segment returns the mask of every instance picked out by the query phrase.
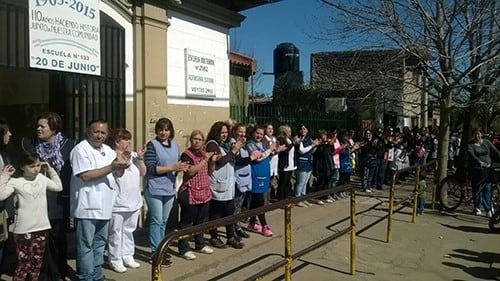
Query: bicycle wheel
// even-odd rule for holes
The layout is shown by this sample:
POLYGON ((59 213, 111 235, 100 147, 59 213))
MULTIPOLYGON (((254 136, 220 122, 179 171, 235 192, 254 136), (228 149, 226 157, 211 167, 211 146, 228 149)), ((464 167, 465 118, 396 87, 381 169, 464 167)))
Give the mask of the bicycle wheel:
POLYGON ((465 197, 465 193, 464 189, 458 179, 454 176, 447 176, 441 181, 440 186, 438 192, 438 199, 440 203, 443 210, 448 211, 454 211, 461 204, 465 197))
POLYGON ((500 208, 500 189, 499 184, 492 184, 491 191, 491 209, 494 210, 499 210, 500 208))
POLYGON ((489 221, 489 228, 492 232, 496 233, 500 233, 500 209, 496 209, 496 213, 493 214, 489 221))

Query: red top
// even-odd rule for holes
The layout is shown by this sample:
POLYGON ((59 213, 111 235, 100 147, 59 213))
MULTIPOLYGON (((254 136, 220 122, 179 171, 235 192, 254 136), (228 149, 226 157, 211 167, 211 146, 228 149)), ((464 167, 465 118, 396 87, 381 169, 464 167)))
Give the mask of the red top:
MULTIPOLYGON (((208 173, 208 165, 204 165, 193 177, 188 178, 187 174, 184 177, 184 183, 179 192, 181 192, 186 189, 188 189, 189 195, 188 200, 188 204, 192 205, 203 204, 211 200, 212 196, 210 188, 210 181, 208 173)), ((193 152, 188 149, 184 152, 188 157, 192 159, 194 166, 203 160, 203 152, 201 157, 196 156, 193 152)))

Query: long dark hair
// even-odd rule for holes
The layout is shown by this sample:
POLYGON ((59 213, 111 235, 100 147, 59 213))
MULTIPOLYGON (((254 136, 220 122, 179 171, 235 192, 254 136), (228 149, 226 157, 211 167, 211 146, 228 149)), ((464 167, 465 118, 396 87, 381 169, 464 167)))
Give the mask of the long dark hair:
POLYGON ((9 131, 10 130, 7 122, 4 118, 0 118, 0 151, 3 151, 5 148, 7 144, 5 143, 4 142, 4 137, 9 131))
POLYGON ((7 152, 7 145, 4 141, 4 138, 5 136, 9 131, 10 130, 8 124, 6 120, 2 118, 0 118, 0 156, 5 164, 9 164, 10 162, 7 152))
POLYGON ((207 135, 207 142, 211 140, 215 140, 218 143, 220 143, 220 133, 222 129, 225 125, 226 128, 228 128, 228 132, 229 134, 229 129, 228 125, 224 122, 220 121, 216 121, 211 127, 207 135))

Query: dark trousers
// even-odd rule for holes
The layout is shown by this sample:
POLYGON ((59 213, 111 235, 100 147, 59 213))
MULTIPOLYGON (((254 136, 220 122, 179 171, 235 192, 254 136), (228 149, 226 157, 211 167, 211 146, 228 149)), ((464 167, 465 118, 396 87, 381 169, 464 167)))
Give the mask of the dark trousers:
MULTIPOLYGON (((237 187, 235 190, 234 206, 235 205, 234 215, 240 214, 243 210, 245 210, 249 209, 249 200, 251 197, 250 192, 248 191, 244 193, 242 193, 237 187)), ((235 231, 243 231, 239 222, 234 223, 235 231)))
POLYGON ((278 200, 282 200, 287 198, 291 188, 291 180, 293 172, 294 171, 279 171, 278 182, 277 192, 278 200))
MULTIPOLYGON (((221 201, 211 200, 209 210, 209 219, 210 221, 224 217, 229 216, 234 214, 234 204, 233 200, 221 201)), ((226 235, 227 239, 235 237, 234 224, 226 225, 226 235)), ((218 239, 218 234, 217 229, 211 229, 210 234, 212 239, 218 239)))
POLYGON ((330 184, 332 176, 330 175, 317 175, 315 183, 314 182, 315 187, 315 191, 318 191, 325 190, 329 188, 330 188, 330 184))
POLYGON ((486 212, 491 211, 491 180, 490 176, 486 170, 479 168, 470 168, 469 171, 469 176, 471 183, 472 187, 474 207, 480 209, 482 206, 486 212))
POLYGON ((343 173, 345 172, 341 172, 339 178, 339 186, 347 184, 350 184, 350 180, 351 174, 350 172, 343 173))
MULTIPOLYGON (((264 206, 265 200, 264 202, 264 197, 265 193, 252 193, 251 198, 250 205, 250 209, 253 209, 258 208, 264 206)), ((265 217, 265 213, 258 215, 259 221, 262 226, 268 225, 265 217)), ((255 223, 256 221, 256 217, 251 217, 249 221, 251 223, 255 223)))
POLYGON ((382 189, 385 183, 386 167, 386 165, 387 165, 384 159, 377 159, 377 168, 375 178, 376 176, 376 180, 375 184, 377 189, 382 189))
MULTIPOLYGON (((207 219, 209 210, 209 202, 203 204, 199 204, 193 205, 188 204, 188 192, 189 191, 185 190, 178 195, 178 201, 180 208, 180 220, 178 228, 180 230, 192 226, 198 225, 202 223, 207 219)), ((182 255, 190 250, 188 239, 181 239, 178 241, 178 245, 179 253, 182 255)), ((195 248, 199 250, 205 246, 205 241, 202 233, 194 235, 195 243, 195 248)))

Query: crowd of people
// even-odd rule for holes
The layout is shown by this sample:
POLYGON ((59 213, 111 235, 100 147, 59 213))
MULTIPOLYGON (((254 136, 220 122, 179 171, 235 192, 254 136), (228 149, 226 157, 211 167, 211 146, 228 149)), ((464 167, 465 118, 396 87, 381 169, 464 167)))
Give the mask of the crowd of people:
MULTIPOLYGON (((112 270, 120 273, 141 266, 134 258, 135 241, 133 236, 144 199, 148 208, 148 236, 151 253, 155 252, 166 233, 169 216, 176 201, 181 209, 177 230, 263 206, 274 201, 303 196, 312 190, 328 190, 338 185, 349 184, 354 172, 360 175, 362 192, 370 193, 374 189, 383 189, 387 183, 389 171, 403 168, 437 158, 437 134, 435 128, 409 129, 389 128, 364 131, 362 138, 356 139, 355 130, 319 129, 314 135, 310 133, 306 124, 300 124, 293 133, 290 125, 280 125, 275 135, 273 124, 255 125, 237 123, 231 120, 214 122, 206 135, 200 130, 193 130, 189 137, 189 147, 182 152, 175 140, 174 124, 167 118, 160 118, 155 125, 155 137, 134 151, 132 147, 132 134, 124 128, 110 129, 106 120, 93 120, 88 125, 86 137, 78 143, 62 135, 62 119, 57 113, 47 112, 37 118, 35 136, 22 139, 21 145, 23 152, 14 159, 8 155, 5 149, 12 135, 6 121, 0 119, 0 170, 0 199, 6 212, 2 219, 5 223, 14 220, 12 230, 17 262, 13 280, 69 280, 68 251, 66 239, 70 217, 75 226, 76 280, 103 280, 104 250, 108 251, 108 263, 112 270)), ((193 248, 187 238, 177 242, 179 255, 186 260, 195 260, 198 253, 210 255, 217 249, 231 248, 242 249, 251 232, 270 237, 274 233, 264 214, 249 218, 245 227, 241 222, 225 226, 225 242, 217 229, 210 230, 208 244, 203 233, 195 235, 193 248)), ((471 169, 484 167, 491 164, 490 153, 500 154, 489 141, 483 141, 480 134, 476 133, 474 142, 470 143, 471 169)), ((350 194, 333 192, 328 196, 298 203, 297 207, 305 208, 347 198, 350 194)), ((425 171, 420 175, 418 213, 422 214, 425 208, 425 171)), ((475 212, 480 213, 481 203, 491 216, 491 206, 484 205, 485 195, 476 190, 475 212)), ((471 171, 473 187, 484 176, 480 170, 471 171)), ((167 254, 161 266, 171 266, 171 257, 167 254)), ((456 149, 456 139, 452 139, 449 150, 456 149)), ((398 181, 405 181, 405 173, 398 175, 398 181)))

